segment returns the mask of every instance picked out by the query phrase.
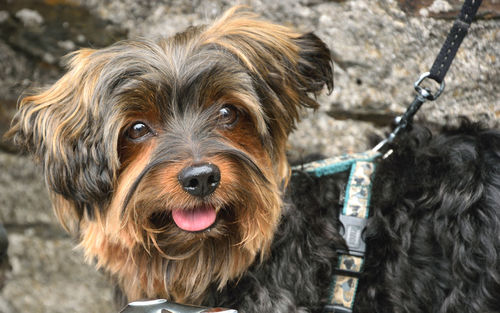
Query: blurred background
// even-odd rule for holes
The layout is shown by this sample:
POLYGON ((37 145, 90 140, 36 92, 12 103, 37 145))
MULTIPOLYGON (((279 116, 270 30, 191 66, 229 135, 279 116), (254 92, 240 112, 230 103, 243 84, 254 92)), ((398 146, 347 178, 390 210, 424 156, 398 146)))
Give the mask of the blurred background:
MULTIPOLYGON (((369 138, 384 135, 394 117, 402 113, 414 96, 413 83, 421 73, 429 70, 463 2, 456 0, 282 0, 278 1, 164 0, 0 0, 0 138, 7 129, 20 95, 30 88, 48 85, 62 75, 61 56, 81 47, 103 47, 126 38, 169 36, 189 26, 208 23, 226 9, 236 4, 245 4, 269 20, 294 27, 303 32, 314 31, 332 49, 335 69, 335 88, 332 94, 319 97, 321 108, 315 112, 306 112, 297 130, 290 138, 290 159, 299 160, 309 153, 321 153, 328 156, 349 152, 359 152, 370 148, 369 138)), ((82 252, 74 248, 76 242, 57 224, 51 209, 40 168, 8 142, 0 140, 0 221, 8 233, 9 249, 0 234, 0 313, 35 312, 116 312, 112 304, 113 288, 104 275, 83 262, 82 252)), ((491 126, 499 125, 500 108, 500 0, 483 0, 478 19, 469 31, 446 78, 447 89, 438 100, 424 105, 416 119, 435 127, 447 124, 455 124, 464 116, 491 126)))

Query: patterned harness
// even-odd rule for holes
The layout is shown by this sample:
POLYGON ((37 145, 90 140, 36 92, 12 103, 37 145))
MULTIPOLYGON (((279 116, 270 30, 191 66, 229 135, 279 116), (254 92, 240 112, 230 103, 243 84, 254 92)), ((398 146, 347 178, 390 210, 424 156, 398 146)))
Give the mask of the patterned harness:
POLYGON ((294 167, 294 170, 299 170, 318 177, 334 174, 350 170, 342 212, 339 214, 339 219, 342 224, 341 232, 346 242, 348 250, 338 250, 339 257, 329 292, 329 302, 324 308, 324 313, 331 312, 351 313, 360 276, 363 269, 364 256, 366 248, 362 235, 368 218, 372 184, 371 180, 375 167, 375 161, 381 153, 370 151, 361 153, 344 155, 313 162, 294 167))

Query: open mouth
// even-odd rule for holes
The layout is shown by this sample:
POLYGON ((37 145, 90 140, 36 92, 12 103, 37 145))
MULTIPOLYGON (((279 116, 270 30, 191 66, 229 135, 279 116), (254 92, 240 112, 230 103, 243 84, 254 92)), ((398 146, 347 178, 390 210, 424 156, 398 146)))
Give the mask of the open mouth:
POLYGON ((181 229, 185 231, 192 232, 198 232, 203 231, 211 227, 216 222, 217 214, 215 207, 209 204, 189 209, 176 209, 172 210, 172 218, 175 224, 181 229))

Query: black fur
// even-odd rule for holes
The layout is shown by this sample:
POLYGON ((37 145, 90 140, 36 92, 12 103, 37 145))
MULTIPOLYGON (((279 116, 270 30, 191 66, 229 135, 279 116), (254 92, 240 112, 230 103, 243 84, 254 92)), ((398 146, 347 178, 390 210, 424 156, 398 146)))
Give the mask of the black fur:
MULTIPOLYGON (((443 130, 438 136, 421 127, 415 127, 411 132, 400 137, 393 145, 394 153, 386 159, 379 162, 374 182, 371 215, 366 233, 368 247, 364 273, 359 285, 354 312, 500 312, 500 130, 490 130, 465 122, 460 128, 443 130)), ((241 279, 221 291, 213 290, 208 304, 236 308, 241 312, 321 312, 321 306, 325 303, 332 274, 332 264, 336 263, 336 248, 344 248, 344 242, 339 233, 338 211, 342 206, 347 173, 318 179, 297 171, 292 177, 288 193, 288 202, 268 260, 256 265, 241 279)))

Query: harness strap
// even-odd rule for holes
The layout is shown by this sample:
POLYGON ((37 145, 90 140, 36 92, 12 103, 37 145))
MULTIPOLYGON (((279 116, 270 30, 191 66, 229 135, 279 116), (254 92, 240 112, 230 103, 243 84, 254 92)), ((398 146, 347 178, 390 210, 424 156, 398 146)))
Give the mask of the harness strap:
POLYGON ((344 201, 343 208, 339 215, 339 220, 342 226, 340 231, 346 242, 347 250, 338 250, 338 259, 330 287, 328 304, 324 308, 324 312, 340 312, 347 313, 352 312, 357 288, 360 276, 363 269, 364 257, 366 246, 362 235, 365 228, 369 212, 369 205, 371 194, 371 177, 375 169, 375 159, 381 155, 373 151, 340 156, 306 164, 295 168, 320 177, 350 170, 344 201))
POLYGON ((325 308, 324 312, 352 312, 359 280, 363 267, 366 246, 362 235, 365 228, 369 212, 369 206, 371 195, 371 177, 375 169, 374 159, 365 161, 357 161, 353 163, 346 191, 343 210, 339 217, 341 223, 343 228, 341 232, 346 242, 348 250, 339 250, 338 264, 333 276, 328 305, 325 308))
POLYGON ((349 170, 355 162, 362 161, 372 161, 381 154, 377 152, 372 150, 367 151, 359 153, 341 155, 307 163, 305 164, 295 166, 291 169, 306 172, 315 176, 318 177, 335 174, 349 170))

